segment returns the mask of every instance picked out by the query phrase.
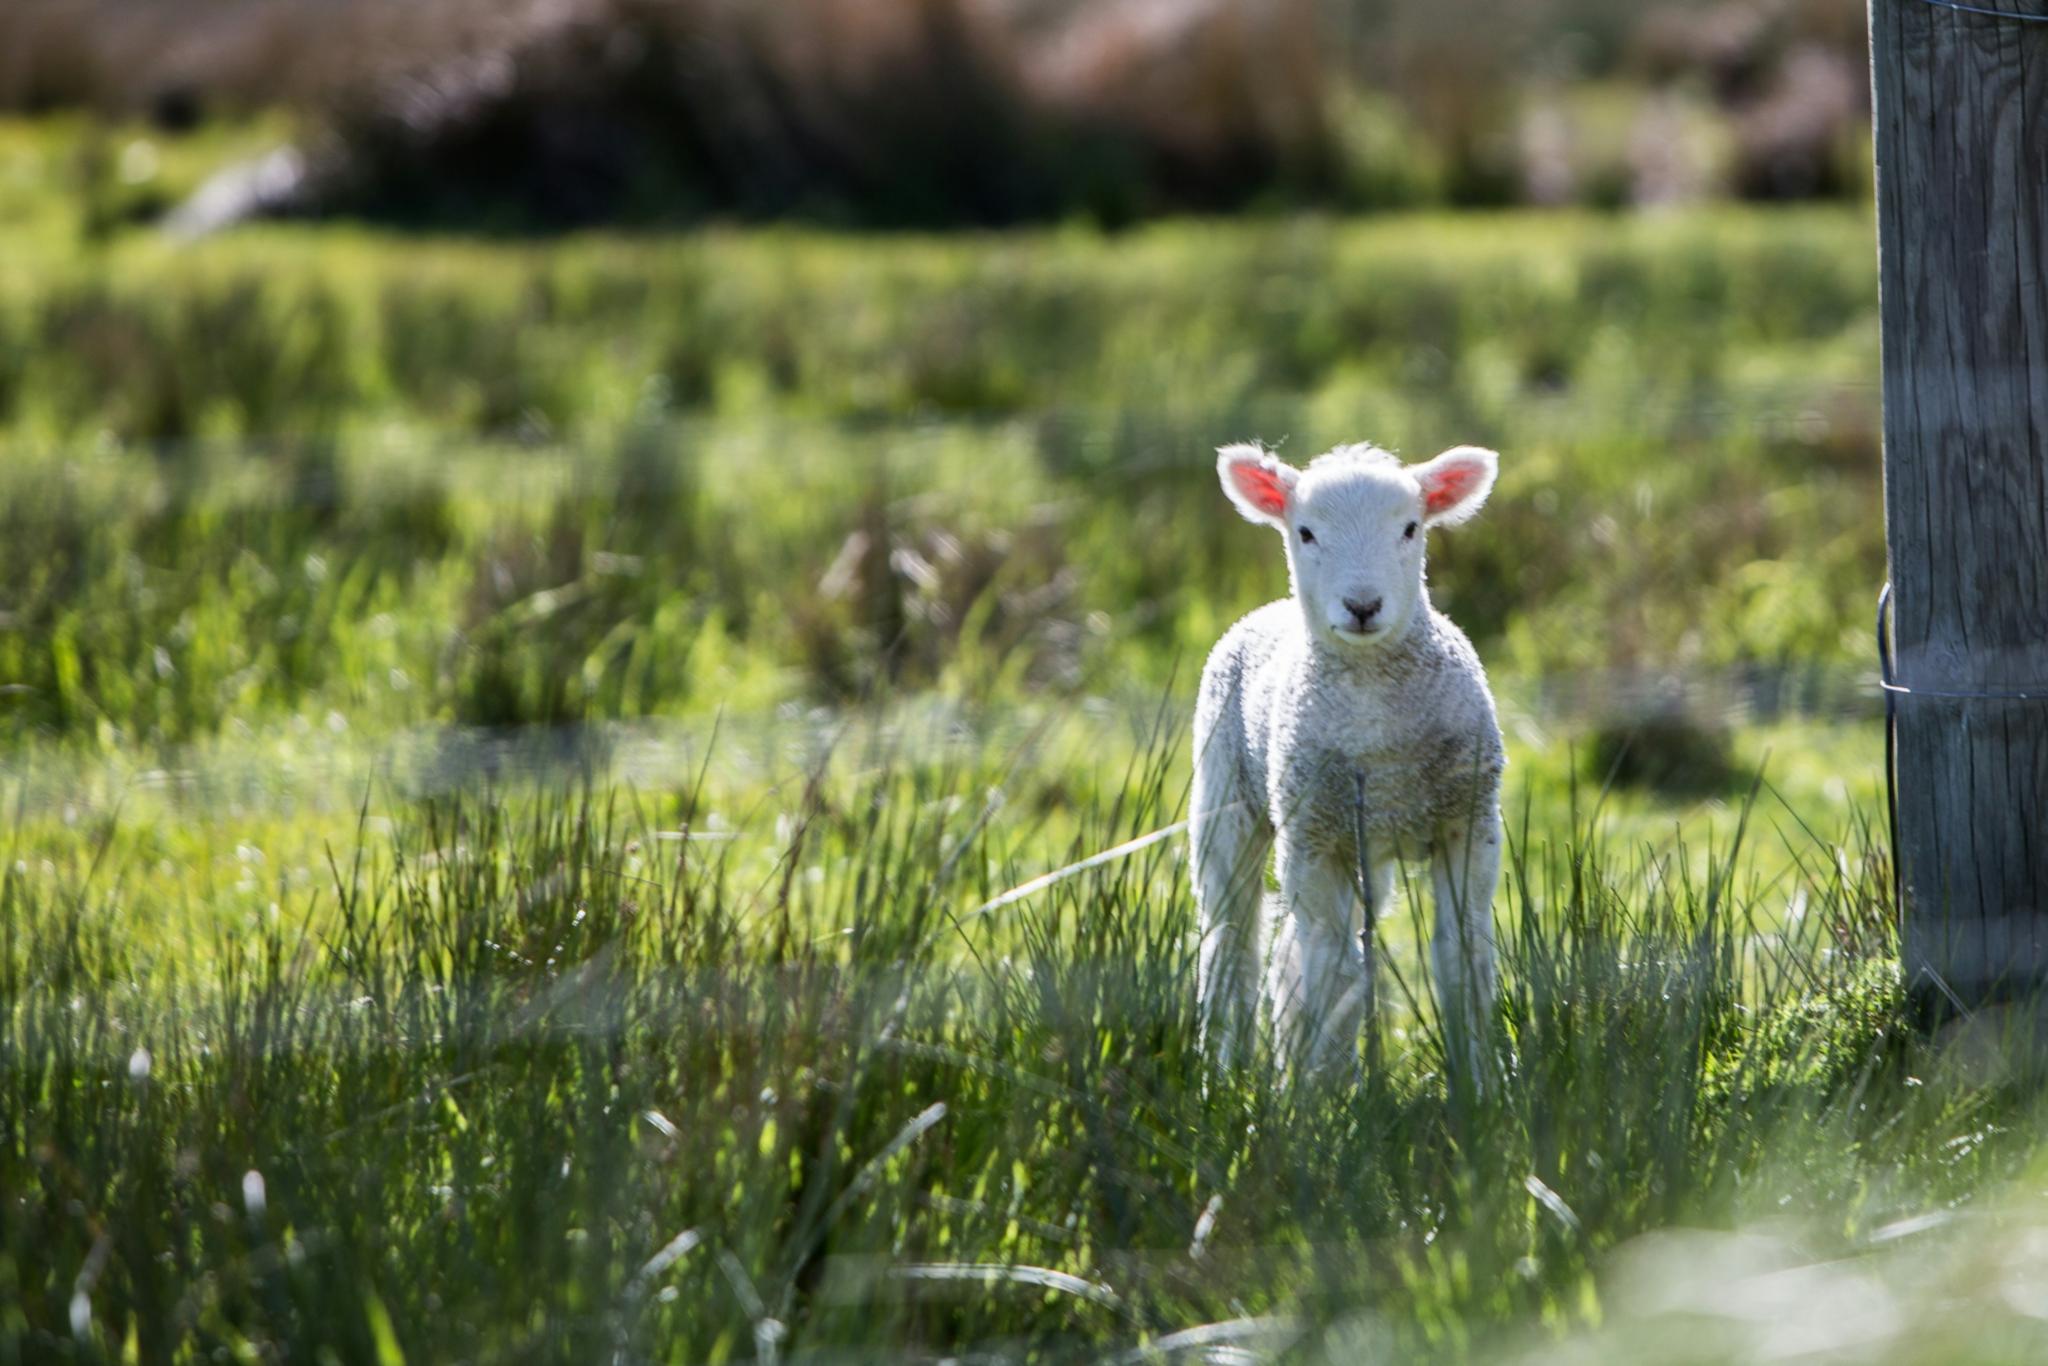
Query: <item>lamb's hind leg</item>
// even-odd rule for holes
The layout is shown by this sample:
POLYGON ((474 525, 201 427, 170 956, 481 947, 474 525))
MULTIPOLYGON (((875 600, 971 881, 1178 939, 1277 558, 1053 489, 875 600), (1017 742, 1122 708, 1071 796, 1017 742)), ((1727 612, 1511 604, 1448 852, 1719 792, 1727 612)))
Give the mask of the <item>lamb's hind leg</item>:
POLYGON ((1228 1066, 1248 1056, 1259 1003, 1262 944, 1260 902, 1269 837, 1260 814, 1251 808, 1223 755, 1198 754, 1190 827, 1200 938, 1198 957, 1198 1008, 1204 1050, 1218 1066, 1228 1066))

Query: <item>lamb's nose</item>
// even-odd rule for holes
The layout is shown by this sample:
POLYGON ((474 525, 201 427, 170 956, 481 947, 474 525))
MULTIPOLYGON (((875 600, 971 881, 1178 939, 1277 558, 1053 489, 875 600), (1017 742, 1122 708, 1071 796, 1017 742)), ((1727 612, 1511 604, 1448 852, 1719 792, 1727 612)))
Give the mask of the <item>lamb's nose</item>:
POLYGON ((1356 598, 1344 597, 1343 604, 1352 617, 1356 628, 1361 631, 1370 629, 1383 604, 1383 598, 1377 596, 1368 602, 1362 602, 1356 598))

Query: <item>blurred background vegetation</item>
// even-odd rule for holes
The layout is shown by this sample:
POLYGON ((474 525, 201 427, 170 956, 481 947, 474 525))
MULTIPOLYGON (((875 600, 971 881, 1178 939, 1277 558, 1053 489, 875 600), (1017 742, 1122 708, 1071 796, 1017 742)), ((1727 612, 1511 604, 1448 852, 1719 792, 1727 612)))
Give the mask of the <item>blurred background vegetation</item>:
POLYGON ((222 184, 207 214, 347 212, 387 221, 501 228, 795 215, 836 223, 932 226, 1078 218, 1112 228, 1158 212, 1309 204, 1348 209, 1526 204, 1667 205, 1720 197, 1775 199, 1858 196, 1868 187, 1867 83, 1862 9, 1828 0, 1639 4, 1629 0, 1452 0, 1430 5, 1371 0, 796 0, 765 6, 726 0, 370 0, 343 5, 297 0, 15 0, 0 17, 0 109, 87 111, 173 130, 280 108, 295 115, 295 158, 222 184))
POLYGON ((0 479, 0 721, 17 740, 184 742, 268 717, 344 714, 359 726, 546 723, 852 701, 886 685, 989 696, 1183 684, 1222 625, 1276 588, 1276 557, 1215 498, 1203 453, 1222 440, 1263 435, 1296 457, 1365 436, 1419 458, 1459 440, 1500 446, 1508 473, 1482 533, 1438 538, 1437 591, 1515 693, 1661 725, 1692 707, 1680 673, 1779 701, 1864 659, 1863 603, 1882 573, 1862 19, 1818 0, 1697 5, 1023 0, 312 3, 308 0, 19 0, 0 21, 0 479))
POLYGON ((806 233, 524 246, 388 242, 351 233, 227 239, 170 252, 150 243, 55 263, 0 299, 16 373, 0 390, 6 472, 0 715, 34 732, 184 739, 272 711, 341 709, 361 719, 507 724, 856 699, 877 687, 1086 691, 1110 667, 1121 686, 1152 691, 1189 672, 1230 619, 1284 585, 1277 545, 1237 521, 1216 491, 1207 453, 1224 435, 1265 434, 1298 459, 1365 432, 1415 458, 1461 439, 1506 451, 1504 485, 1482 529, 1435 538, 1438 597, 1507 677, 1840 666, 1862 658, 1863 603, 1880 571, 1870 273, 1862 224, 1850 217, 1706 215, 1670 222, 1436 220, 1161 226, 1129 238, 843 239, 806 233))

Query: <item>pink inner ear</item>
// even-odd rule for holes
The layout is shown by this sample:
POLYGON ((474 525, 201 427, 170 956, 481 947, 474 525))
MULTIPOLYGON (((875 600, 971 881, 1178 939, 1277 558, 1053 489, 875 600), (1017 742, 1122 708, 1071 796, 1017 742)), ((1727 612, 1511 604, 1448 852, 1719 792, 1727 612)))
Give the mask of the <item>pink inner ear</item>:
POLYGON ((1483 477, 1483 467, 1475 463, 1453 463, 1433 472, 1424 485, 1425 508, 1428 513, 1434 515, 1457 505, 1474 489, 1483 477))
POLYGON ((1239 493, 1257 510, 1269 516, 1278 517, 1284 514, 1287 505, 1288 489, 1275 472, 1261 464, 1246 461, 1231 465, 1231 474, 1239 493))

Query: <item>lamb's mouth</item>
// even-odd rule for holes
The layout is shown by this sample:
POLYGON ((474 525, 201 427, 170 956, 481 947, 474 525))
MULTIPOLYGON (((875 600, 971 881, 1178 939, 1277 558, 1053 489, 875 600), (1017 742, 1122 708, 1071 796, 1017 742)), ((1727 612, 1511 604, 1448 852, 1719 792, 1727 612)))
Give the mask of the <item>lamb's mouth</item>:
POLYGON ((1349 644, 1359 644, 1371 642, 1388 634, 1388 628, 1383 625, 1377 625, 1361 630, 1338 626, 1331 626, 1331 633, 1340 640, 1349 644))

